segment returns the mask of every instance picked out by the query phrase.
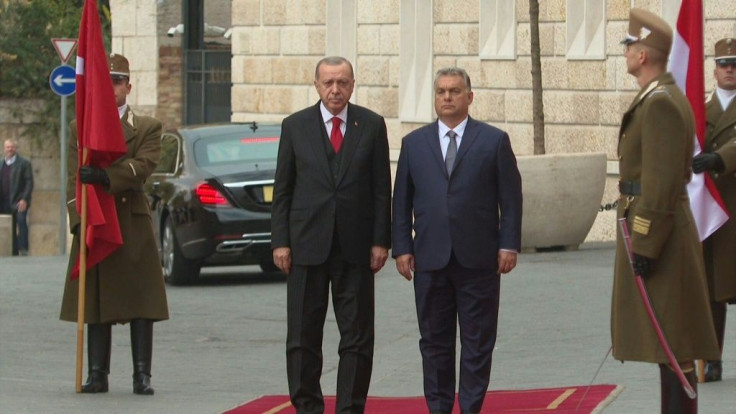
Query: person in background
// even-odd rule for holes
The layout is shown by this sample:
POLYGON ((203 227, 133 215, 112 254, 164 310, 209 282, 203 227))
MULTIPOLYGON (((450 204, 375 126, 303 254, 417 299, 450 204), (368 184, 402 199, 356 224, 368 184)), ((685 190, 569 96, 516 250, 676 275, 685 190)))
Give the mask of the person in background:
POLYGON ((29 249, 29 239, 27 219, 30 206, 33 187, 33 174, 31 164, 29 160, 20 156, 17 152, 17 142, 13 139, 6 139, 4 143, 4 158, 0 168, 0 214, 12 214, 12 255, 17 256, 27 256, 29 249))
POLYGON ((61 309, 61 320, 77 322, 78 280, 71 277, 79 256, 80 220, 76 207, 76 188, 77 174, 83 184, 101 184, 108 193, 113 193, 123 245, 86 272, 85 320, 87 324, 88 380, 82 387, 82 393, 103 393, 108 391, 108 375, 110 371, 111 337, 111 325, 129 323, 133 364, 133 393, 152 396, 151 377, 153 322, 169 319, 164 280, 153 230, 149 204, 143 189, 144 182, 153 172, 160 158, 162 127, 161 122, 151 117, 137 115, 127 104, 127 96, 131 90, 129 61, 121 54, 111 54, 108 59, 114 92, 128 152, 105 169, 83 166, 77 172, 77 123, 72 121, 67 164, 68 170, 67 193, 69 222, 73 237, 61 309))
MULTIPOLYGON (((672 30, 662 18, 643 9, 632 8, 629 17, 628 34, 622 42, 628 73, 635 77, 640 90, 623 116, 618 145, 621 198, 618 203, 617 218, 625 218, 630 231, 633 268, 642 278, 659 322, 678 364, 693 388, 697 387, 693 360, 717 358, 719 353, 709 309, 707 287, 700 243, 690 207, 686 186, 691 177, 691 166, 694 143, 695 120, 687 98, 677 86, 671 73, 665 72, 672 41, 672 30)), ((697 400, 687 396, 658 338, 639 293, 622 232, 618 231, 612 295, 611 326, 613 358, 622 361, 637 361, 659 364, 662 413, 697 413, 697 400)))
POLYGON ((352 65, 343 57, 327 57, 317 62, 314 84, 320 97, 319 102, 284 119, 278 152, 272 211, 272 244, 274 264, 287 274, 287 372, 291 402, 298 413, 323 413, 324 403, 320 382, 322 366, 322 339, 330 290, 332 294, 334 311, 341 337, 338 350, 339 356, 335 413, 364 413, 372 369, 374 342, 374 275, 386 262, 390 245, 390 207, 391 185, 387 131, 383 117, 363 107, 349 103, 355 83, 352 65))
MULTIPOLYGON (((715 43, 715 64, 714 75, 717 86, 706 102, 707 127, 703 152, 694 157, 692 167, 694 174, 707 172, 711 175, 731 218, 703 242, 703 252, 709 289, 712 316, 720 351, 723 352, 727 302, 736 303, 736 173, 736 105, 736 38, 724 38, 715 43)), ((705 369, 705 382, 721 381, 722 377, 722 360, 708 360, 705 369)))
POLYGON ((455 399, 455 350, 457 326, 459 321, 461 346, 459 388, 459 404, 462 413, 480 413, 490 380, 492 353, 496 339, 501 275, 514 269, 521 244, 522 195, 521 179, 508 135, 504 131, 469 117, 469 107, 473 101, 470 77, 462 68, 446 68, 438 71, 434 83, 434 103, 438 120, 414 131, 403 138, 396 174, 393 205, 393 251, 398 272, 408 280, 414 279, 416 308, 421 337, 419 345, 423 363, 424 393, 430 414, 452 413, 455 399))

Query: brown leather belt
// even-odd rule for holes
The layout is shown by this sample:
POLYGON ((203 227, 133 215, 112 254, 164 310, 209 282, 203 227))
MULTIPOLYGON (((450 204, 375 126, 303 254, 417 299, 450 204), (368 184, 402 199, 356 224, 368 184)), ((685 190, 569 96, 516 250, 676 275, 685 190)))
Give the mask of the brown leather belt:
POLYGON ((641 195, 641 183, 638 181, 619 181, 619 190, 622 195, 635 196, 641 195))

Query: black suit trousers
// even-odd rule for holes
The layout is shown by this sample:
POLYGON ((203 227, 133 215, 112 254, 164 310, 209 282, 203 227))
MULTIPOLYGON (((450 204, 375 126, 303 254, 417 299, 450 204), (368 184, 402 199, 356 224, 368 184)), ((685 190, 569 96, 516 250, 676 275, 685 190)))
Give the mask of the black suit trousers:
POLYGON ((323 332, 330 291, 332 295, 334 312, 340 334, 338 351, 340 358, 338 369, 335 413, 360 413, 364 411, 371 376, 374 345, 374 276, 368 265, 356 265, 344 261, 338 248, 333 248, 326 262, 316 266, 304 266, 294 265, 287 279, 287 371, 291 401, 298 413, 323 413, 324 403, 320 380, 323 362, 322 349, 323 332))

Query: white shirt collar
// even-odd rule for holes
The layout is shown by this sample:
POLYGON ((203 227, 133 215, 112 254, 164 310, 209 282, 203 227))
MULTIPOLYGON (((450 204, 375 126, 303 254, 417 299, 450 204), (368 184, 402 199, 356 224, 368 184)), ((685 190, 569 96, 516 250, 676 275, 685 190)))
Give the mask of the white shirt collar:
POLYGON ((123 105, 118 107, 119 117, 121 119, 122 119, 128 107, 127 103, 123 105))
POLYGON ((320 110, 323 118, 323 122, 326 123, 331 122, 332 118, 336 116, 341 119, 344 126, 347 121, 347 111, 348 105, 346 105, 340 113, 334 116, 325 106, 323 102, 320 102, 320 110))
POLYGON ((733 99, 736 94, 736 89, 732 90, 726 90, 716 86, 716 94, 722 107, 724 111, 728 108, 733 99))
POLYGON ((438 118, 438 129, 440 139, 445 138, 448 131, 453 130, 457 134, 457 138, 458 142, 462 137, 467 124, 469 118, 467 117, 454 128, 450 128, 446 125, 440 120, 438 118))
POLYGON ((10 158, 5 158, 5 164, 7 165, 11 165, 15 162, 17 158, 17 154, 15 155, 14 155, 10 158))

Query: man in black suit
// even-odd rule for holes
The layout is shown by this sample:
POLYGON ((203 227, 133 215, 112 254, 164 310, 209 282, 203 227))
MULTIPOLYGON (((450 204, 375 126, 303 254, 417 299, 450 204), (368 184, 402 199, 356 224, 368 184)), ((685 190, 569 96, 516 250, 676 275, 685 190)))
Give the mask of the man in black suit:
POLYGON ((349 103, 355 82, 351 63, 342 57, 326 57, 317 64, 314 83, 321 101, 284 119, 278 154, 272 211, 272 242, 274 263, 287 274, 287 370, 291 400, 298 413, 323 413, 324 403, 320 383, 322 364, 322 338, 331 284, 334 310, 340 333, 336 413, 363 413, 371 376, 374 341, 374 275, 385 263, 390 245, 390 172, 387 133, 384 119, 368 109, 349 103))
POLYGON ((27 217, 30 206, 33 187, 33 175, 30 161, 17 154, 17 142, 12 139, 6 139, 4 143, 4 156, 3 161, 0 165, 0 214, 12 214, 12 254, 23 256, 28 255, 29 243, 27 217))
POLYGON ((403 139, 396 175, 393 206, 393 253, 399 273, 409 280, 414 276, 415 297, 421 338, 420 346, 423 362, 425 399, 431 413, 452 413, 455 397, 455 348, 457 324, 459 319, 461 339, 459 402, 461 413, 480 413, 489 382, 493 349, 496 337, 501 273, 509 273, 515 267, 521 238, 522 197, 521 180, 508 135, 503 131, 469 117, 468 111, 473 99, 470 80, 465 70, 458 68, 446 68, 437 72, 434 84, 437 121, 415 130, 403 139))

